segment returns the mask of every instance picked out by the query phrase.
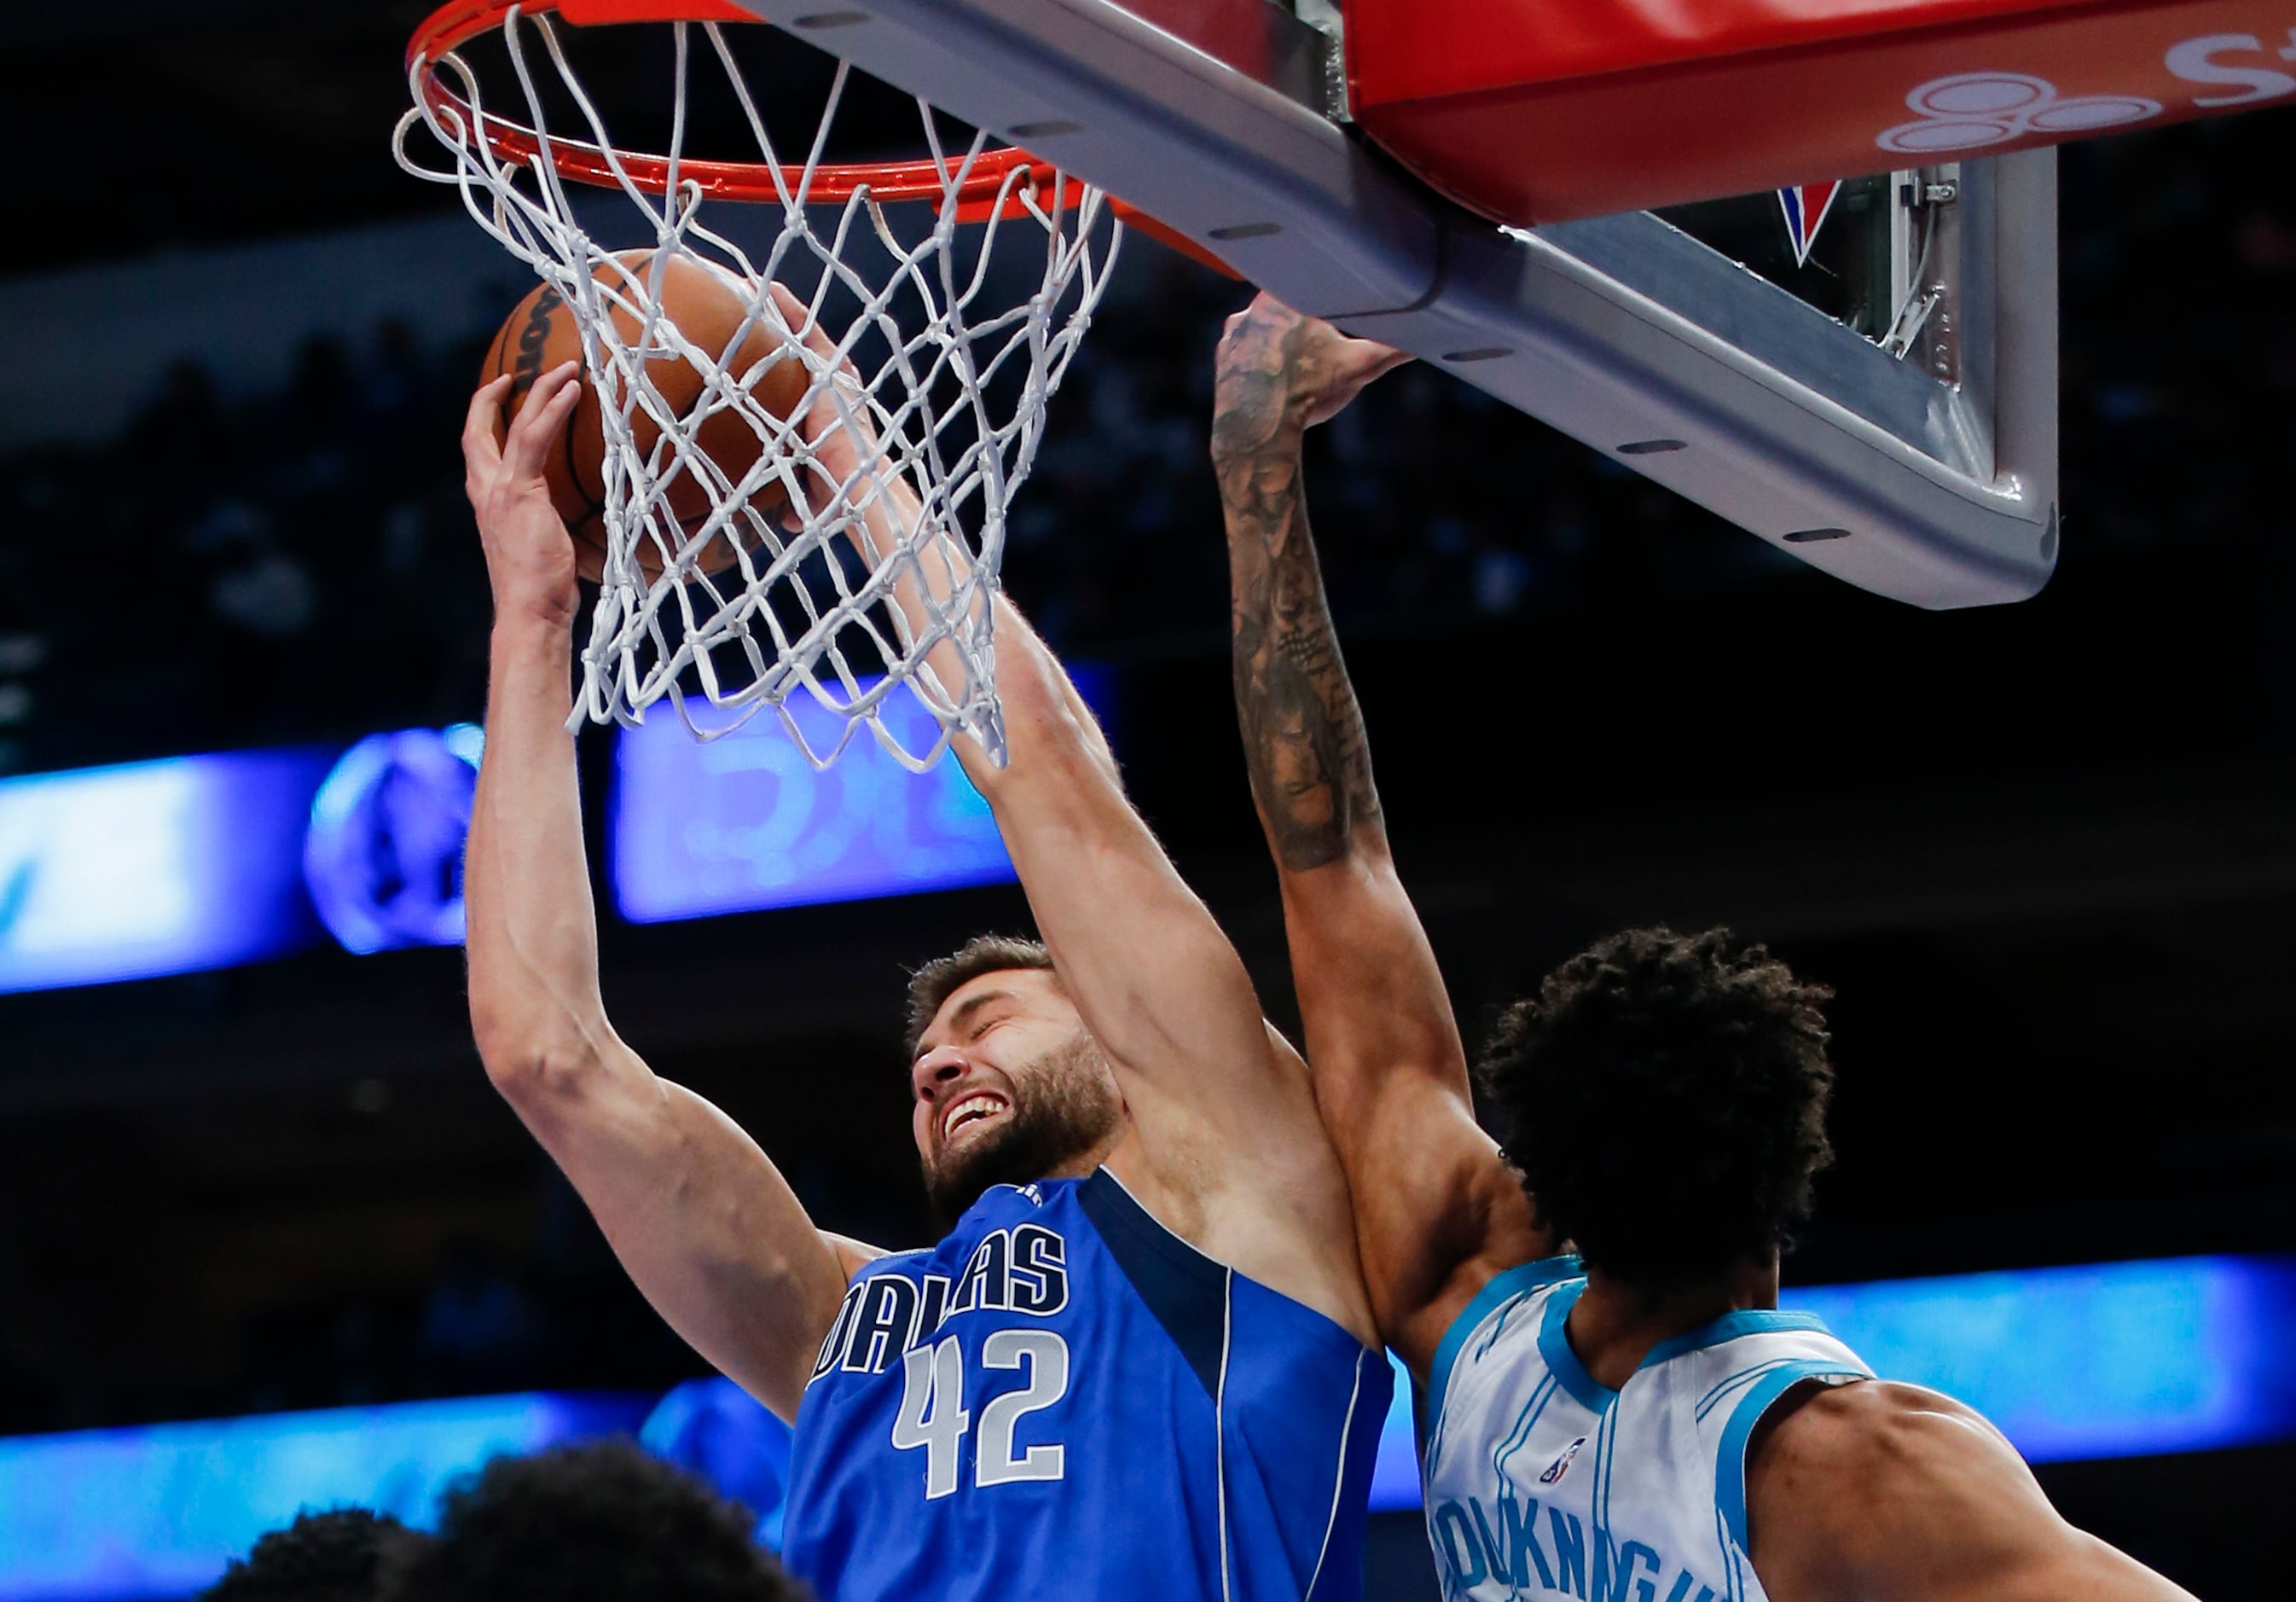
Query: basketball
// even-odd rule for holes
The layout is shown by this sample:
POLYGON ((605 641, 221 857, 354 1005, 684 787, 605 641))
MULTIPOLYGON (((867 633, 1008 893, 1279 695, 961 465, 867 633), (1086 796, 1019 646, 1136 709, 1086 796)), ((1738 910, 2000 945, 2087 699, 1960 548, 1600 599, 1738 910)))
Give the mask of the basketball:
MULTIPOLYGON (((662 310, 686 340, 738 377, 756 373, 749 392, 761 409, 785 420, 800 402, 808 381, 803 363, 785 354, 771 329, 756 325, 731 349, 748 311, 748 300, 731 275, 691 257, 672 256, 663 272, 659 296, 662 310)), ((607 551, 603 464, 605 440, 597 392, 586 373, 579 381, 583 393, 545 468, 552 498, 575 543, 579 572, 594 582, 602 576, 607 551)), ((515 375, 496 429, 499 441, 536 380, 562 363, 583 357, 578 322, 555 290, 544 283, 518 304, 489 346, 481 382, 515 375)), ((762 440, 740 407, 727 406, 690 430, 701 450, 729 481, 739 482, 762 453, 762 440)), ((706 374, 681 357, 650 358, 646 377, 680 419, 689 418, 705 390, 706 374)), ((708 486, 681 471, 667 484, 663 501, 688 533, 706 520, 714 505, 708 486)), ((631 414, 631 436, 641 457, 653 449, 661 430, 642 406, 631 414)), ((720 571, 736 559, 734 544, 719 536, 701 555, 697 564, 704 573, 720 571)), ((637 541, 639 568, 650 581, 661 571, 661 555, 651 538, 637 541)), ((758 509, 771 517, 787 505, 786 493, 771 481, 758 491, 758 509)), ((651 270, 650 250, 620 252, 617 259, 643 283, 651 270)), ((623 341, 638 338, 638 318, 619 307, 610 314, 623 341)), ((602 265, 596 276, 611 283, 619 275, 602 265)))

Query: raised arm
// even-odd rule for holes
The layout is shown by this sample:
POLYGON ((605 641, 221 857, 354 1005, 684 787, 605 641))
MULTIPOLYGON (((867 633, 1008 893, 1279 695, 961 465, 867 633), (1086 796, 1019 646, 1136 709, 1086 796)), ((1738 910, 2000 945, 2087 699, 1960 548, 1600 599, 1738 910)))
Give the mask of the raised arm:
POLYGON ((496 601, 486 745, 464 866, 471 1009, 477 1043, 489 1077, 581 1194, 632 1278, 663 1318, 703 1356, 786 1419, 794 1417, 816 1351, 835 1316, 853 1259, 867 1252, 818 1235, 789 1187, 751 1138, 706 1100, 655 1075, 608 1023, 598 987, 594 920, 582 831, 570 712, 570 639, 577 595, 572 545, 549 499, 540 464, 578 395, 570 363, 538 382, 499 449, 495 440, 507 376, 477 392, 463 435, 468 490, 479 521, 496 601))
MULTIPOLYGON (((1128 801, 1104 737, 1058 660, 1001 592, 979 604, 994 605, 995 673, 1008 752, 999 768, 972 738, 958 738, 954 750, 994 813, 1062 984, 1114 1069, 1153 1181, 1171 1204, 1155 1210, 1202 1249, 1370 1335, 1341 1179, 1297 1056, 1267 1024, 1242 961, 1128 801)), ((857 462, 873 448, 865 424, 817 407, 808 426, 826 474, 851 489, 867 482, 857 462)), ((943 610, 964 573, 962 551, 931 551, 895 593, 915 629, 927 621, 927 595, 943 610)), ((915 498, 897 481, 882 484, 852 540, 872 563, 920 514, 915 498)), ((945 685, 963 670, 947 646, 927 660, 945 685)))
POLYGON ((1317 1104, 1351 1185, 1363 1268, 1382 1336, 1423 1376, 1444 1328, 1494 1272, 1552 1249, 1532 1223, 1527 1197, 1475 1120, 1461 1039, 1432 951, 1391 862, 1362 720, 1326 608, 1303 495, 1301 438, 1403 357, 1296 314, 1265 295, 1230 321, 1219 350, 1213 445, 1231 556, 1235 694, 1255 801, 1279 870, 1291 956, 1317 1104))

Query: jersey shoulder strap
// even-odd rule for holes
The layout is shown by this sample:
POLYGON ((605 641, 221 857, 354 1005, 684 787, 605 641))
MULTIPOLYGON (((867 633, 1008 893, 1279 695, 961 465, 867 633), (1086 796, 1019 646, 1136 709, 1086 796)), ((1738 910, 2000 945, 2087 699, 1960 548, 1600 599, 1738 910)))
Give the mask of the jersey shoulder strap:
POLYGON ((1444 1399, 1453 1373, 1463 1354, 1472 1357, 1488 1351, 1493 1342, 1538 1294, 1562 1283, 1583 1277, 1583 1269, 1577 1256, 1566 1254, 1532 1261, 1503 1270, 1492 1277, 1445 1329, 1431 1364, 1427 1397, 1427 1417, 1431 1426, 1443 1417, 1444 1399), (1471 1354, 1470 1339, 1477 1343, 1471 1354))
POLYGON ((1872 1371, 1813 1314, 1775 1310, 1734 1312, 1683 1340, 1694 1343, 1703 1386, 1694 1408, 1700 1439, 1711 1446, 1715 1506, 1719 1525, 1737 1552, 1748 1548, 1745 1477, 1747 1450, 1760 1421, 1791 1393, 1805 1384, 1841 1384, 1874 1377, 1872 1371))

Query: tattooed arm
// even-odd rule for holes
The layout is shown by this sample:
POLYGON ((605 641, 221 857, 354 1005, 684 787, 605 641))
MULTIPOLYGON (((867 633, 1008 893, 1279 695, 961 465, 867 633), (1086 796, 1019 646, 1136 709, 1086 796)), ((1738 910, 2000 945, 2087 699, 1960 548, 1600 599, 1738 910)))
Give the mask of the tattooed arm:
POLYGON ((1423 1378, 1443 1330, 1496 1271, 1547 1253, 1515 1176, 1474 1120, 1464 1050, 1433 952, 1390 861, 1363 722, 1329 617, 1304 504, 1301 446, 1305 430, 1339 412, 1366 383, 1406 358, 1295 314, 1265 295, 1229 322, 1219 352, 1213 447, 1231 556, 1234 687, 1254 797, 1279 870, 1292 965, 1319 1111, 1350 1181, 1363 1266, 1382 1335, 1423 1378))

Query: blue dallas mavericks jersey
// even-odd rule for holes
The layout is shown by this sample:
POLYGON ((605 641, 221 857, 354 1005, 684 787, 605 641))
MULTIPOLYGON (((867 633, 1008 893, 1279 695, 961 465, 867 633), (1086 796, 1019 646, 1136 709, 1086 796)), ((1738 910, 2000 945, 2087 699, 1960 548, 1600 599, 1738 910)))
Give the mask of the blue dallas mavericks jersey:
POLYGON ((1165 1229, 1104 1170, 1087 1179, 991 1188, 937 1248, 872 1261, 853 1279, 797 1416, 783 1558, 828 1602, 1088 1599, 1092 1602, 1354 1602, 1362 1593, 1362 1533, 1369 1477, 1392 1382, 1387 1360, 1329 1319, 1212 1261, 1165 1229))
POLYGON ((1574 1257, 1524 1264, 1496 1276, 1454 1322, 1439 1344, 1431 1372, 1424 1470, 1429 1531, 1447 1598, 1472 1602, 1557 1594, 1597 1602, 1767 1602, 1749 1560, 1743 1473, 1747 1443, 1759 1419, 1798 1384, 1871 1378, 1869 1370, 1812 1315, 1769 1310, 1734 1311, 1654 1348, 1616 1393, 1595 1382, 1568 1343, 1564 1320, 1587 1285, 1574 1257))

